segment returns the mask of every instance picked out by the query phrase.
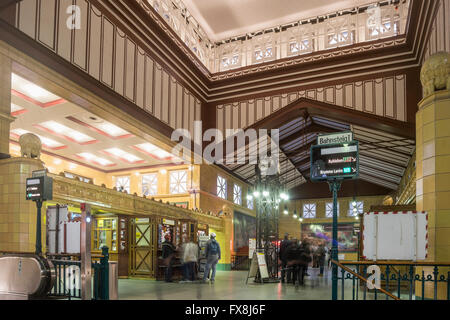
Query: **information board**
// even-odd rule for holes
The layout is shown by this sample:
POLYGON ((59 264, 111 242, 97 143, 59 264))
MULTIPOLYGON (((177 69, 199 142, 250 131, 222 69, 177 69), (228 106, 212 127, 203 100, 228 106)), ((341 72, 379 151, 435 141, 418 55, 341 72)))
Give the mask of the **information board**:
POLYGON ((52 188, 53 182, 52 178, 45 176, 38 176, 40 177, 27 178, 26 183, 26 200, 34 200, 32 201, 41 200, 43 201, 48 200, 52 200, 52 188))
POLYGON ((310 176, 312 181, 324 181, 336 179, 356 179, 359 175, 359 145, 357 141, 353 141, 349 143, 345 143, 321 145, 315 145, 311 147, 311 156, 310 176))
POLYGON ((257 252, 257 257, 259 269, 260 271, 261 279, 268 278, 269 278, 265 256, 264 252, 257 252))

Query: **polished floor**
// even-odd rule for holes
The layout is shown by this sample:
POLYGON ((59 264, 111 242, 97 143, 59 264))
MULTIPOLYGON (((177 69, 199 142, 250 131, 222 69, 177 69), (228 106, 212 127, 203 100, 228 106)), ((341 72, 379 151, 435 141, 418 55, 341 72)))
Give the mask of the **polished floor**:
MULTIPOLYGON (((138 300, 239 300, 319 300, 327 300, 331 299, 331 277, 329 272, 323 277, 318 277, 318 269, 311 269, 307 272, 311 275, 305 278, 305 282, 304 286, 295 287, 294 285, 277 283, 260 284, 254 283, 251 278, 246 285, 247 271, 218 271, 216 275, 215 284, 189 283, 167 283, 162 281, 129 279, 123 279, 119 280, 119 299, 138 300)), ((349 283, 345 290, 347 295, 351 298, 351 283, 349 283)))

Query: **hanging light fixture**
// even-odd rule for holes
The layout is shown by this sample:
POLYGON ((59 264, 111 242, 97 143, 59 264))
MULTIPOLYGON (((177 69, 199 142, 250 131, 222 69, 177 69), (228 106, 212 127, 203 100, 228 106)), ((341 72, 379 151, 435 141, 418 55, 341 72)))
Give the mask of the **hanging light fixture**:
POLYGON ((294 219, 297 219, 298 218, 296 208, 294 211, 294 216, 293 214, 294 219))
POLYGON ((288 210, 287 205, 285 205, 283 213, 286 215, 288 214, 288 210))

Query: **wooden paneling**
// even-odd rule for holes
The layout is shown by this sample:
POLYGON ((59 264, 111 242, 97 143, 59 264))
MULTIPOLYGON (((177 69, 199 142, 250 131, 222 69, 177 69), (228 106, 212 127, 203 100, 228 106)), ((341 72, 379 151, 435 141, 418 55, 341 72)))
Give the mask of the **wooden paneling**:
POLYGON ((440 7, 434 22, 431 34, 426 46, 424 59, 437 52, 442 51, 450 52, 450 0, 440 0, 440 7))
POLYGON ((86 0, 24 0, 16 5, 18 29, 49 49, 138 106, 173 128, 190 128, 194 120, 200 120, 201 110, 201 103, 195 99, 191 102, 189 97, 192 95, 171 72, 155 62, 148 52, 131 38, 108 18, 94 5, 86 0), (71 5, 76 5, 80 10, 80 29, 67 27, 73 22, 71 5))
POLYGON ((271 96, 255 99, 239 101, 222 105, 216 106, 218 128, 222 130, 229 128, 245 128, 266 117, 278 109, 286 106, 290 103, 302 97, 337 105, 338 106, 365 112, 405 122, 406 116, 406 75, 397 75, 383 78, 372 79, 353 83, 339 84, 333 86, 321 87, 314 89, 302 90, 298 92, 271 96))

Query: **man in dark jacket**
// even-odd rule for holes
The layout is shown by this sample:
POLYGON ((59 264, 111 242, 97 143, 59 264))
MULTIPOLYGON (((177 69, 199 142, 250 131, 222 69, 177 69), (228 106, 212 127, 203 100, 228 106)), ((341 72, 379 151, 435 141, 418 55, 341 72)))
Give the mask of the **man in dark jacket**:
POLYGON ((172 272, 173 258, 175 254, 176 249, 174 245, 172 244, 170 235, 166 233, 165 237, 165 241, 162 244, 162 258, 166 266, 165 275, 165 281, 168 282, 172 282, 172 272))
POLYGON ((207 243, 206 246, 205 250, 206 262, 203 279, 203 282, 205 282, 211 268, 212 268, 212 271, 210 279, 211 283, 214 283, 215 279, 216 267, 216 265, 221 258, 221 252, 219 243, 216 240, 216 235, 215 233, 211 233, 210 238, 207 243))
POLYGON ((316 252, 317 257, 318 261, 319 269, 320 267, 320 272, 319 276, 322 277, 323 277, 325 260, 326 251, 325 248, 325 244, 322 242, 321 242, 316 252))
POLYGON ((288 233, 286 233, 280 245, 279 258, 281 262, 281 282, 284 283, 286 274, 287 272, 287 279, 289 283, 291 277, 291 273, 290 270, 286 270, 287 268, 287 249, 290 243, 288 239, 288 233))
POLYGON ((295 241, 290 241, 290 242, 286 249, 286 253, 287 279, 287 283, 291 283, 291 275, 292 277, 292 283, 295 283, 297 278, 296 265, 298 262, 297 246, 297 242, 295 241))

